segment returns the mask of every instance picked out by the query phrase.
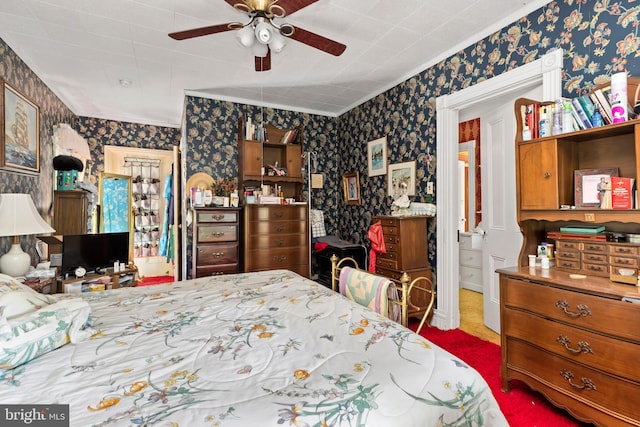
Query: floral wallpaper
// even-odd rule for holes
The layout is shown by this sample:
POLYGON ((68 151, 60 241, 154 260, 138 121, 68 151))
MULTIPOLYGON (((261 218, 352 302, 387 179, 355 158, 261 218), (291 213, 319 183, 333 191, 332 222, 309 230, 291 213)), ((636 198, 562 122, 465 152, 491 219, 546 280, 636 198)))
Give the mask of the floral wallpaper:
MULTIPOLYGON (((0 169, 0 193, 26 193, 30 194, 39 212, 48 223, 52 222, 52 208, 54 179, 54 172, 52 163, 53 155, 53 126, 60 123, 74 124, 76 117, 71 111, 38 77, 16 54, 4 41, 0 38, 0 79, 4 80, 39 107, 40 119, 40 174, 30 175, 5 171, 0 169)), ((37 240, 35 236, 20 236, 21 247, 30 254, 34 265, 39 260, 35 251, 35 245, 37 240)), ((9 237, 0 237, 0 255, 4 254, 10 247, 13 240, 9 237)))
MULTIPOLYGON (((316 151, 317 165, 312 164, 312 172, 325 174, 324 189, 313 190, 311 201, 314 206, 321 206, 330 222, 328 232, 358 242, 366 242, 366 232, 373 216, 390 213, 391 198, 387 196, 386 176, 367 177, 367 142, 387 135, 389 164, 416 160, 417 201, 425 201, 427 183, 434 182, 437 167, 435 101, 438 96, 454 92, 536 60, 553 48, 564 49, 563 96, 573 97, 609 80, 612 73, 625 70, 634 76, 640 76, 639 4, 637 0, 611 1, 564 0, 550 3, 345 113, 335 118, 192 97, 186 99, 185 124, 187 177, 199 171, 207 172, 215 178, 237 175, 237 151, 236 144, 237 122, 240 115, 258 118, 264 114, 265 121, 281 128, 304 124, 304 151, 316 151), (362 205, 346 205, 342 199, 341 176, 356 171, 360 173, 362 205)), ((179 130, 78 117, 76 125, 73 115, 37 78, 4 43, 0 43, 0 74, 42 107, 43 127, 42 173, 37 177, 18 175, 0 172, 0 191, 31 191, 35 188, 52 188, 50 166, 51 125, 58 122, 72 122, 89 141, 96 160, 94 174, 99 171, 102 163, 100 147, 104 144, 128 144, 149 148, 168 147, 179 142, 179 130)), ((429 221, 429 261, 435 269, 435 221, 429 221)), ((46 210, 51 198, 50 190, 39 190, 40 209, 46 210)), ((8 246, 8 239, 0 239, 0 251, 8 246)))
MULTIPOLYGON (((387 195, 384 176, 367 177, 366 142, 387 135, 389 164, 417 160, 417 202, 425 199, 427 182, 435 182, 436 154, 436 120, 435 101, 437 97, 460 90, 535 60, 554 48, 564 49, 563 96, 573 97, 609 80, 612 73, 626 70, 632 76, 640 76, 639 2, 635 0, 614 1, 564 0, 550 3, 420 73, 344 114, 338 118, 338 133, 342 139, 338 174, 360 171, 363 206, 344 205, 340 199, 340 232, 360 238, 370 224, 372 216, 389 213, 391 200, 387 195)), ((429 260, 434 270, 436 262, 435 221, 429 223, 429 260)))

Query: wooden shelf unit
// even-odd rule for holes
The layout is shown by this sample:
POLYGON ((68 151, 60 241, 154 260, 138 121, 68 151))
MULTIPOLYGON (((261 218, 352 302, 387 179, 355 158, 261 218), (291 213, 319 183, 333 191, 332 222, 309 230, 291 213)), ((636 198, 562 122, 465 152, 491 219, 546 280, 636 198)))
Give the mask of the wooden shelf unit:
POLYGON ((244 119, 240 117, 238 127, 238 162, 239 166, 238 183, 240 200, 244 203, 244 195, 243 188, 250 185, 259 190, 262 184, 277 184, 281 186, 285 198, 292 198, 302 202, 304 179, 302 172, 303 162, 302 154, 303 138, 303 125, 296 127, 296 135, 292 143, 284 144, 279 142, 288 130, 265 124, 266 133, 269 139, 265 141, 245 140, 245 128, 244 119), (269 165, 276 165, 287 169, 287 176, 269 176, 269 165))
POLYGON ((528 266, 528 254, 537 254, 537 245, 548 240, 547 233, 569 224, 605 225, 607 231, 626 233, 639 233, 640 210, 568 209, 561 209, 561 205, 574 206, 574 170, 586 169, 619 168, 619 176, 637 179, 640 175, 640 121, 636 120, 522 142, 521 105, 536 102, 520 98, 515 105, 517 122, 516 151, 517 220, 524 237, 517 267, 500 269, 501 343, 502 354, 501 373, 503 390, 508 392, 511 379, 520 380, 541 393, 554 404, 565 409, 578 419, 601 426, 640 426, 640 376, 633 367, 640 352, 639 306, 621 300, 628 297, 640 300, 640 287, 610 281, 607 268, 639 261, 627 252, 638 250, 633 245, 603 241, 586 244, 580 240, 556 239, 556 250, 560 242, 560 261, 577 260, 573 270, 562 265, 548 269, 528 266))

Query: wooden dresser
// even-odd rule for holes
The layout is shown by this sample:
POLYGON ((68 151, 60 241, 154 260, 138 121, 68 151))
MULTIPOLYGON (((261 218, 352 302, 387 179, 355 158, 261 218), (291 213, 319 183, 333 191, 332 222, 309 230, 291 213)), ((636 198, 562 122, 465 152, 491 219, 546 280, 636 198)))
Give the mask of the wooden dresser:
POLYGON ((54 193, 54 210, 52 224, 56 235, 62 235, 69 234, 74 235, 87 233, 88 215, 88 194, 83 190, 56 190, 54 193))
POLYGON ((306 277, 310 277, 310 250, 308 205, 304 204, 286 205, 267 205, 249 204, 244 207, 244 271, 249 272, 276 269, 288 269, 296 272, 306 277))
MULTIPOLYGON (((427 240, 427 223, 429 216, 408 216, 404 217, 388 216, 378 216, 373 218, 374 223, 379 221, 382 223, 384 239, 387 253, 376 255, 376 273, 399 282, 404 271, 412 278, 424 276, 431 279, 431 269, 428 263, 427 240)), ((423 312, 415 309, 411 302, 418 306, 427 306, 427 294, 415 292, 410 295, 408 317, 421 317, 423 312)))
POLYGON ((192 271, 192 278, 229 273, 238 273, 240 269, 239 245, 241 233, 241 208, 219 208, 194 208, 192 271))
POLYGON ((637 365, 640 354, 640 305, 622 301, 622 297, 635 297, 640 303, 640 290, 635 286, 614 283, 606 278, 589 276, 584 279, 571 279, 570 273, 556 269, 544 270, 538 267, 521 267, 500 270, 501 306, 502 387, 504 391, 509 391, 509 381, 516 379, 523 381, 558 406, 565 408, 575 417, 604 427, 630 425, 640 426, 640 370, 637 365))

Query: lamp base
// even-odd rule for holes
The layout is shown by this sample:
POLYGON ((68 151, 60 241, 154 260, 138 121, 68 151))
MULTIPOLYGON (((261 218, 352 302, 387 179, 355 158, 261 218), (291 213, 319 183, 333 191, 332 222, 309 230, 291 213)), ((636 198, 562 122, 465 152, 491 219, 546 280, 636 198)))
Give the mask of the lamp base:
POLYGON ((31 264, 31 259, 30 255, 24 252, 19 243, 14 243, 8 252, 0 258, 0 272, 13 277, 25 276, 29 271, 31 264))

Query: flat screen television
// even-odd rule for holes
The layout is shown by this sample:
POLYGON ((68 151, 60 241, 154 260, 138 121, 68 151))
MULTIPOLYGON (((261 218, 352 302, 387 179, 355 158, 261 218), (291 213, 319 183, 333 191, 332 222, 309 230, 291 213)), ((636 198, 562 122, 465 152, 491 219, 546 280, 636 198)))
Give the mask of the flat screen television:
POLYGON ((62 245, 62 274, 73 273, 76 268, 80 266, 84 267, 87 272, 102 271, 104 268, 113 267, 115 261, 128 263, 129 257, 129 232, 121 232, 119 233, 107 233, 72 235, 64 235, 62 245))

